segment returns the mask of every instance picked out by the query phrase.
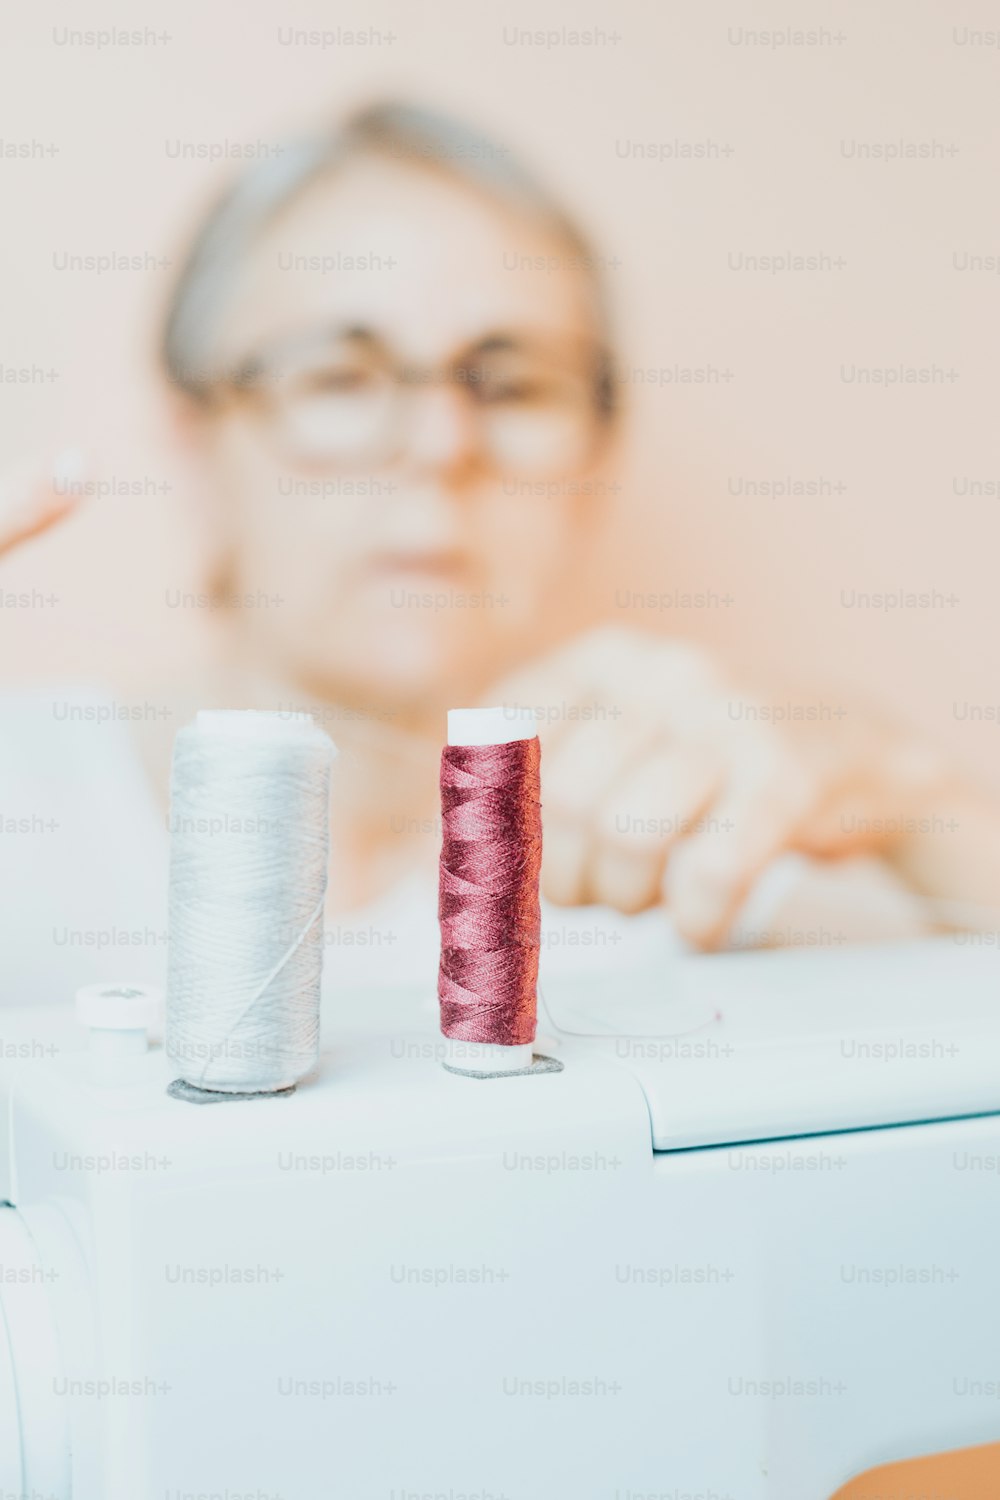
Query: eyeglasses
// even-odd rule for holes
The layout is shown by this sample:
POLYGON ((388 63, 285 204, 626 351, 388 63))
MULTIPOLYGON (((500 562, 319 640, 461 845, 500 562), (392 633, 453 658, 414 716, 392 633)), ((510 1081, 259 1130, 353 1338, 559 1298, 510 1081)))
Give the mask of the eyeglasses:
POLYGON ((574 471, 592 459, 612 411, 610 359, 600 346, 576 340, 547 342, 505 335, 484 339, 440 367, 420 367, 397 360, 379 338, 365 331, 349 330, 338 335, 312 336, 284 342, 246 361, 216 385, 236 397, 256 399, 271 428, 275 443, 290 460, 309 465, 359 469, 384 466, 402 454, 413 417, 412 393, 421 387, 446 385, 459 390, 474 421, 479 451, 486 462, 504 475, 543 478, 574 471))

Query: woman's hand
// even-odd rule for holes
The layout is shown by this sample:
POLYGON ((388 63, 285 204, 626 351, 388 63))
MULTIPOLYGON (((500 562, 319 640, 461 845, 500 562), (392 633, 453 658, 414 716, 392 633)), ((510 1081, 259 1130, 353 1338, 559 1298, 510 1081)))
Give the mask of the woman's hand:
POLYGON ((931 759, 905 753, 869 727, 855 726, 847 709, 833 703, 800 725, 775 727, 775 707, 757 704, 727 684, 705 651, 639 631, 615 626, 595 629, 501 684, 489 701, 520 707, 543 741, 542 782, 545 822, 542 889, 557 904, 601 903, 631 913, 665 901, 682 936, 705 948, 721 942, 755 881, 772 860, 788 849, 832 856, 875 847, 885 841, 884 818, 937 772, 931 759))
POLYGON ((0 476, 0 556, 32 537, 47 529, 75 509, 81 492, 80 480, 83 474, 83 458, 74 450, 68 450, 47 467, 33 461, 25 461, 12 467, 0 476))

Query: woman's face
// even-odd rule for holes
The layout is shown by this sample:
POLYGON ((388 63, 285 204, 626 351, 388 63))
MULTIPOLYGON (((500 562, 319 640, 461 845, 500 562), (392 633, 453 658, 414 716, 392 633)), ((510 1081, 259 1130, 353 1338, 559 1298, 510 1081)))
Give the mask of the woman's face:
POLYGON ((587 539, 604 433, 593 399, 595 320, 592 283, 566 244, 444 173, 373 156, 356 161, 305 190, 261 235, 229 295, 218 341, 221 365, 253 364, 241 390, 204 418, 213 512, 233 617, 257 668, 320 696, 412 713, 461 702, 564 629, 567 593, 587 539))

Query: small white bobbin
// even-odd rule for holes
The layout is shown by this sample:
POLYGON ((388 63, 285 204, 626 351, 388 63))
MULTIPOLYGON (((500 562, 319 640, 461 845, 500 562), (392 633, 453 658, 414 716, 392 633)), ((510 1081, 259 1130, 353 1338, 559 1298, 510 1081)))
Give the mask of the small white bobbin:
POLYGON ((77 1017, 81 1024, 89 1029, 89 1047, 91 1052, 105 1057, 141 1055, 148 1051, 149 1028, 158 1022, 162 1013, 163 995, 159 987, 144 985, 120 985, 90 984, 76 991, 75 1003, 77 1017))
MULTIPOLYGON (((497 706, 486 708, 456 709, 448 711, 448 744, 458 746, 478 746, 504 744, 536 737, 535 721, 530 712, 513 707, 497 706)), ((456 1038, 445 1037, 446 1054, 445 1065, 470 1073, 490 1074, 519 1072, 531 1068, 534 1044, 510 1045, 466 1042, 456 1038)))

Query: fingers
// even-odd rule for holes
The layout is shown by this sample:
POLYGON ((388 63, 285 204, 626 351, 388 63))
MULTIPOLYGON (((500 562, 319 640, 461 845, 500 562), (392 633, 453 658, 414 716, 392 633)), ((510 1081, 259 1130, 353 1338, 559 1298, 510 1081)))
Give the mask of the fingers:
POLYGON ((658 748, 629 770, 605 797, 596 814, 597 836, 589 872, 590 899, 632 914, 660 901, 664 866, 676 841, 692 834, 720 784, 719 764, 707 755, 694 756, 682 750, 658 748))
POLYGON ((742 758, 734 759, 727 786, 713 804, 702 828, 671 851, 663 877, 663 896, 682 937, 701 947, 715 947, 722 941, 754 881, 774 856, 790 845, 791 835, 799 819, 807 790, 798 767, 767 747, 752 748, 744 744, 742 758))
POLYGON ((47 472, 38 464, 28 461, 15 466, 0 479, 0 555, 45 530, 75 508, 82 489, 83 457, 75 450, 67 450, 47 472))
POLYGON ((664 900, 682 936, 701 947, 715 946, 723 939, 756 877, 776 854, 794 845, 797 830, 818 796, 813 777, 772 728, 735 724, 727 711, 728 691, 703 653, 694 648, 615 626, 588 633, 494 689, 493 701, 526 706, 544 744, 542 785, 545 819, 542 889, 557 904, 601 903, 631 913, 664 900))
POLYGON ((543 847, 542 888, 547 898, 560 905, 571 905, 595 899, 590 892, 590 874, 596 839, 595 813, 612 787, 652 744, 652 731, 641 723, 630 727, 619 719, 577 725, 548 750, 542 764, 542 798, 545 815, 545 835, 543 847))

